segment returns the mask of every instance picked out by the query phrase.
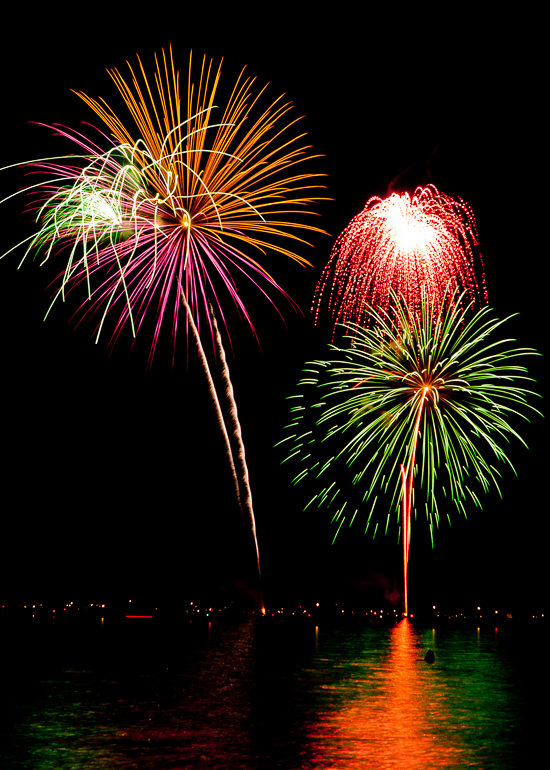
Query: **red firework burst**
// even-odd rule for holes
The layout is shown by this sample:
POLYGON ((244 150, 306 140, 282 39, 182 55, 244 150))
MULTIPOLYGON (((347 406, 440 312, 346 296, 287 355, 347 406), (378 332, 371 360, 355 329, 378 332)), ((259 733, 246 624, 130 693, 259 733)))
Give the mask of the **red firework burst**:
POLYGON ((315 291, 313 306, 316 320, 332 274, 327 305, 335 322, 345 323, 351 321, 363 324, 368 322, 366 303, 387 310, 390 303, 390 290, 403 297, 412 312, 419 312, 422 305, 422 285, 432 306, 440 306, 457 292, 467 291, 466 298, 478 305, 486 303, 487 297, 475 218, 469 205, 459 198, 443 194, 433 185, 416 188, 412 200, 408 193, 393 194, 387 198, 371 197, 362 212, 356 216, 338 238, 315 291))

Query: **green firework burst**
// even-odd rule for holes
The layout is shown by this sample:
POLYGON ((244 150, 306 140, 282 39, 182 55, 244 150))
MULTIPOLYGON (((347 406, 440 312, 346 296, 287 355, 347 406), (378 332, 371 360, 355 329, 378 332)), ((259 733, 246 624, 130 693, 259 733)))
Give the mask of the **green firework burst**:
POLYGON ((338 524, 335 538, 343 524, 366 519, 365 531, 383 524, 387 533, 391 515, 403 505, 405 525, 420 512, 426 514, 432 535, 441 517, 457 510, 466 515, 469 505, 481 506, 475 487, 487 492, 493 483, 498 488, 499 460, 513 467, 502 446, 513 436, 525 444, 511 423, 518 416, 527 420, 527 409, 540 414, 526 399, 534 392, 524 387, 525 381, 533 381, 517 359, 538 353, 532 349, 510 347, 511 339, 499 339, 498 332, 507 320, 494 319, 488 306, 476 312, 459 306, 462 298, 455 294, 448 308, 432 308, 424 292, 419 314, 407 307, 404 299, 394 294, 395 312, 391 314, 369 307, 373 328, 350 324, 344 326, 348 347, 331 346, 332 359, 308 364, 292 409, 291 435, 283 440, 293 445, 285 461, 292 458, 302 466, 293 483, 308 477, 319 488, 305 508, 313 504, 329 506, 334 512, 333 520, 338 524))

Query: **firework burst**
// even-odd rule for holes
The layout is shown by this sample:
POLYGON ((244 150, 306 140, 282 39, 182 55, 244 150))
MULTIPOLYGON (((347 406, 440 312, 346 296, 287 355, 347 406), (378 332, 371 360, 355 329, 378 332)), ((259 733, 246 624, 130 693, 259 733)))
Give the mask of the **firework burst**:
POLYGON ((61 256, 65 265, 54 301, 63 298, 79 284, 86 285, 88 301, 81 306, 82 314, 98 313, 96 342, 109 314, 114 314, 113 344, 127 324, 135 337, 151 304, 156 304, 156 318, 149 360, 153 358, 164 319, 171 315, 173 342, 176 338, 179 314, 184 312, 184 325, 196 344, 218 420, 233 481, 235 496, 244 520, 248 520, 255 546, 259 577, 260 568, 254 515, 241 431, 216 314, 225 322, 220 295, 229 295, 241 314, 255 331, 239 292, 239 279, 244 275, 274 304, 267 290, 274 289, 290 299, 252 254, 266 255, 267 251, 293 259, 304 266, 310 263, 294 250, 306 242, 300 233, 324 231, 303 221, 304 209, 319 197, 311 193, 321 185, 311 180, 322 175, 302 171, 302 163, 313 158, 302 133, 295 133, 298 119, 291 116, 292 105, 281 97, 261 109, 264 88, 255 93, 254 80, 240 73, 223 111, 214 106, 222 69, 203 58, 198 81, 193 82, 190 57, 186 96, 183 100, 171 50, 168 57, 163 51, 151 84, 140 61, 128 83, 115 68, 109 72, 132 117, 130 129, 104 101, 78 93, 108 128, 111 136, 99 133, 108 150, 74 130, 57 127, 57 132, 77 144, 78 154, 23 163, 48 178, 19 192, 33 191, 38 231, 26 240, 26 253, 40 254, 43 262, 61 256), (207 324, 222 372, 223 390, 229 409, 234 451, 201 339, 201 321, 207 324))
POLYGON ((181 310, 179 286, 183 288, 198 325, 202 317, 214 332, 207 306, 209 297, 223 319, 219 294, 228 293, 244 318, 254 327, 239 293, 239 276, 247 276, 266 296, 270 287, 289 297, 252 255, 270 251, 307 265, 307 260, 293 249, 305 242, 299 232, 322 230, 303 221, 304 210, 315 198, 311 179, 321 175, 301 171, 303 161, 310 160, 309 146, 303 144, 304 134, 294 132, 299 118, 291 118, 292 105, 281 97, 260 109, 264 89, 254 93, 254 80, 241 73, 223 110, 214 105, 222 69, 203 59, 197 84, 191 80, 191 59, 185 99, 182 95, 171 52, 156 60, 153 86, 140 62, 128 83, 116 69, 109 72, 130 113, 134 128, 127 127, 105 101, 79 94, 108 128, 112 138, 100 137, 110 145, 106 151, 81 134, 61 127, 56 130, 76 143, 80 154, 29 163, 34 171, 48 174, 48 179, 25 189, 37 191, 36 216, 40 229, 27 240, 27 252, 38 252, 44 261, 62 254, 65 266, 56 300, 84 281, 92 312, 99 312, 98 336, 109 312, 116 316, 112 342, 128 322, 135 336, 151 303, 156 304, 156 323, 151 351, 152 358, 165 315, 170 314, 174 339, 181 310))
POLYGON ((421 510, 427 515, 433 544, 433 529, 452 508, 466 515, 468 505, 482 506, 474 488, 477 482, 486 493, 493 483, 498 488, 499 472, 493 464, 495 460, 511 464, 501 445, 512 435, 523 441, 509 421, 527 409, 537 410, 527 403, 526 370, 516 359, 536 353, 532 349, 508 347, 509 340, 493 339, 504 321, 492 319, 488 306, 472 314, 461 306, 461 297, 455 296, 433 307, 424 291, 419 314, 410 308, 406 299, 391 292, 392 311, 368 309, 376 323, 372 329, 349 323, 346 328, 351 344, 347 349, 332 345, 333 359, 309 365, 301 385, 306 387, 293 410, 294 418, 290 426, 293 449, 289 455, 304 464, 294 483, 308 476, 317 480, 319 489, 308 504, 330 505, 338 526, 335 537, 346 520, 350 526, 357 516, 365 521, 365 533, 373 523, 375 535, 381 519, 375 514, 383 502, 386 533, 392 512, 401 513, 405 582, 409 551, 411 520, 421 510))
POLYGON ((371 319, 365 303, 383 310, 388 310, 392 290, 403 297, 414 312, 421 312, 421 287, 426 291, 433 306, 441 305, 445 297, 450 298, 455 290, 465 291, 468 300, 482 305, 486 299, 475 219, 469 206, 464 201, 441 193, 432 185, 416 189, 412 199, 408 193, 394 194, 384 199, 371 197, 362 212, 356 216, 338 238, 316 288, 313 305, 316 322, 322 302, 326 301, 335 323, 352 321, 364 325, 371 319), (476 272, 481 272, 481 289, 479 289, 476 272))

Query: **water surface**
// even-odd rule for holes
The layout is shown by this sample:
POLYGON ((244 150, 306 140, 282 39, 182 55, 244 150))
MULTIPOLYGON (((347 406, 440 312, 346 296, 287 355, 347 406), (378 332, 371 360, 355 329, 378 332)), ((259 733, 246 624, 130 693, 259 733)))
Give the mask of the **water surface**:
POLYGON ((39 770, 66 768, 148 768, 160 770, 201 767, 232 769, 274 768, 314 770, 374 768, 499 768, 523 768, 542 746, 542 718, 537 707, 543 639, 532 630, 501 633, 470 628, 418 629, 405 620, 393 627, 316 625, 268 618, 229 624, 202 624, 169 631, 146 623, 121 629, 66 630, 25 639, 12 651, 13 666, 3 689, 6 715, 2 723, 1 752, 3 767, 39 770), (436 652, 433 665, 423 661, 428 648, 436 652))

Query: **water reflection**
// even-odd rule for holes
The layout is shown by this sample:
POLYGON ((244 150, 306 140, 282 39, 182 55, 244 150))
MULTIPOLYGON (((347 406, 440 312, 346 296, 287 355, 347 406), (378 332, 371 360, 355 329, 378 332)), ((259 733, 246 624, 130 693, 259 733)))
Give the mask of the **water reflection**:
POLYGON ((334 686, 341 699, 341 705, 318 722, 311 731, 311 740, 315 747, 310 768, 344 767, 348 770, 398 768, 413 770, 431 768, 495 767, 502 768, 515 767, 513 739, 505 727, 512 727, 513 714, 506 686, 506 672, 493 650, 479 651, 479 636, 474 640, 460 634, 450 640, 439 650, 433 631, 419 632, 405 619, 389 631, 388 653, 380 656, 374 671, 366 649, 355 662, 358 673, 334 686), (434 664, 425 663, 424 656, 428 648, 435 649, 436 659, 434 664))
POLYGON ((255 767, 255 761, 251 741, 254 639, 255 624, 251 621, 215 634, 209 626, 201 630, 199 639, 174 640, 171 650, 163 639, 145 638, 120 639, 124 659, 110 662, 109 668, 64 669, 53 677, 39 680, 27 698, 19 703, 9 738, 9 768, 29 767, 38 770, 147 767, 157 769, 203 767, 255 767))
MULTIPOLYGON (((145 767, 160 770, 202 767, 247 770, 334 770, 456 768, 511 769, 523 765, 525 746, 520 746, 522 716, 526 711, 519 653, 493 634, 468 629, 418 630, 406 620, 393 627, 336 627, 275 624, 251 621, 225 627, 203 626, 182 636, 160 633, 140 636, 135 630, 108 638, 103 631, 87 650, 61 651, 58 664, 39 665, 36 680, 15 678, 13 690, 4 690, 7 718, 0 726, 0 753, 7 767, 42 770, 145 767), (435 653, 435 664, 427 664, 423 658, 430 647, 435 653), (66 665, 73 656, 80 667, 66 665)), ((50 661, 53 648, 44 648, 50 661)))

